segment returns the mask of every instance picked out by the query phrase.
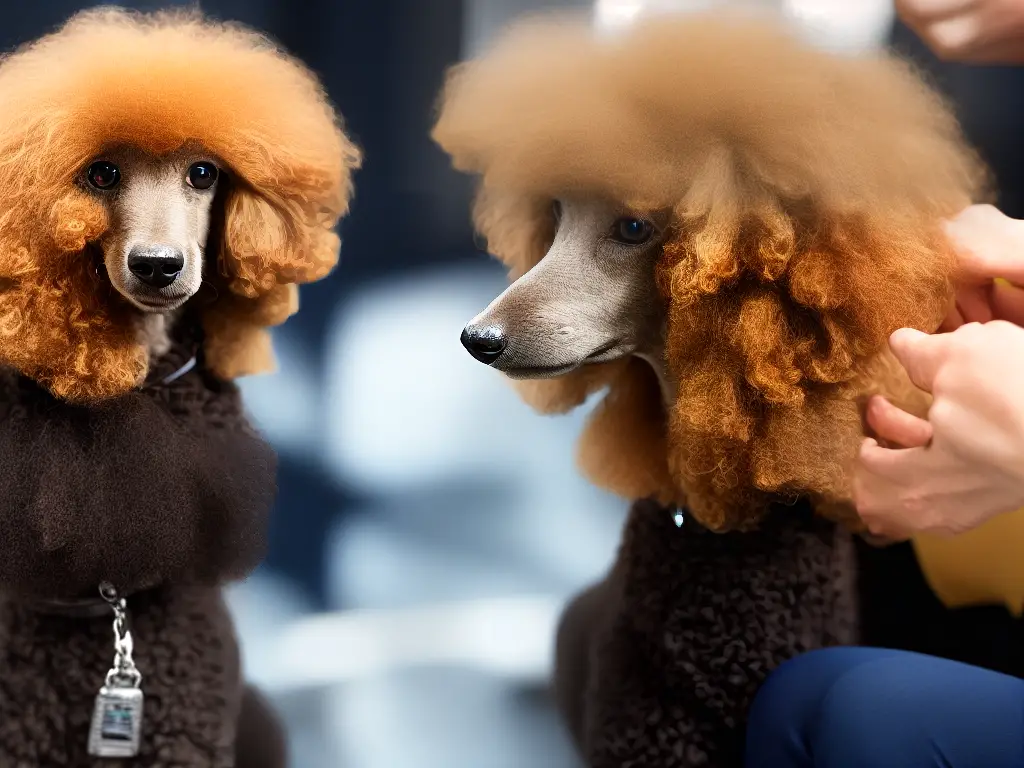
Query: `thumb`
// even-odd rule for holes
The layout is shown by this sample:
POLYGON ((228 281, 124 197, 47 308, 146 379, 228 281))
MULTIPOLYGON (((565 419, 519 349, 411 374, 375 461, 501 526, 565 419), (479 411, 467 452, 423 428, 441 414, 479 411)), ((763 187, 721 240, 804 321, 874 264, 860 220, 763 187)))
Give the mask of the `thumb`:
POLYGON ((945 359, 948 340, 948 336, 943 334, 929 335, 914 329, 902 328, 893 333, 890 338, 890 348, 897 359, 907 372, 912 382, 919 388, 927 392, 932 392, 933 383, 938 370, 945 359))

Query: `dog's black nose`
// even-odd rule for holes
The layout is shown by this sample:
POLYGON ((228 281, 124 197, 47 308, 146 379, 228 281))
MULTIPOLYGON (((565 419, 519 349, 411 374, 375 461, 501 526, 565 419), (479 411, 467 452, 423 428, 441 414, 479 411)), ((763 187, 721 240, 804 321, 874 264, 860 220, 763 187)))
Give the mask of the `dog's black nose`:
POLYGON ((480 327, 466 326, 461 335, 461 342, 473 357, 479 361, 489 365, 494 363, 507 348, 507 340, 502 329, 496 326, 486 326, 480 327))
POLYGON ((127 261, 128 269, 142 282, 149 286, 159 289, 169 286, 177 279, 184 267, 185 261, 184 256, 180 250, 167 246, 162 245, 149 247, 137 246, 133 247, 129 253, 127 261))

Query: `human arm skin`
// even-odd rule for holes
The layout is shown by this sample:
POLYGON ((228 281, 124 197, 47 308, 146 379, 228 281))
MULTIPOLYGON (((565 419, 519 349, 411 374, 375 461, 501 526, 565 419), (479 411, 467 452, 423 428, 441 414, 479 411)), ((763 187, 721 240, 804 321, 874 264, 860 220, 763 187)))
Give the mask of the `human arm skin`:
POLYGON ((858 511, 872 534, 901 539, 923 531, 947 536, 970 530, 997 515, 1024 507, 1024 329, 1002 320, 984 324, 969 323, 952 332, 930 336, 907 328, 895 333, 890 346, 917 385, 935 396, 927 420, 905 413, 883 399, 873 398, 868 409, 868 422, 880 439, 900 447, 888 449, 869 437, 862 446, 855 473, 854 493, 858 511))
POLYGON ((1024 0, 896 0, 895 8, 898 15, 925 43, 941 60, 975 64, 1015 64, 1024 62, 1024 0))

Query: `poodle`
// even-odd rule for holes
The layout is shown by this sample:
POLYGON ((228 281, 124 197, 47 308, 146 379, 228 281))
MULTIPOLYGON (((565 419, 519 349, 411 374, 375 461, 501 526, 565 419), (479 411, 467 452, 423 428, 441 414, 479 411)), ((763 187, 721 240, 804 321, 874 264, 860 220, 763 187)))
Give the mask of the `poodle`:
POLYGON ((887 336, 903 325, 934 332, 952 304, 956 262, 939 223, 985 193, 989 178, 945 105, 903 64, 883 56, 836 56, 814 49, 771 18, 721 11, 640 21, 618 36, 603 37, 571 19, 541 19, 518 24, 483 57, 454 68, 444 91, 434 135, 458 168, 481 177, 474 220, 491 251, 510 268, 511 286, 464 328, 462 342, 474 357, 514 379, 527 401, 543 412, 564 412, 601 393, 581 440, 581 467, 598 485, 637 501, 630 515, 618 559, 608 578, 569 606, 560 631, 556 686, 561 706, 590 766, 738 764, 746 706, 769 670, 800 651, 859 638, 852 533, 862 532, 851 502, 850 468, 863 435, 862 408, 867 396, 880 392, 906 409, 925 414, 928 397, 914 388, 887 351, 887 336))
POLYGON ((148 337, 163 324, 149 315, 168 316, 190 299, 202 305, 205 359, 211 370, 225 379, 271 370, 273 363, 267 327, 281 323, 298 308, 295 284, 323 278, 336 264, 339 240, 333 225, 347 211, 351 175, 360 155, 344 135, 314 76, 264 38, 233 25, 207 25, 170 14, 143 20, 117 10, 101 9, 76 17, 63 30, 7 57, 0 69, 0 90, 5 106, 0 122, 0 249, 0 358, 68 401, 88 401, 126 392, 143 382, 153 356, 148 337), (167 246, 165 269, 175 273, 173 284, 142 276, 137 247, 167 246), (149 223, 148 214, 172 206, 161 225, 149 223), (222 218, 209 239, 205 234, 213 215, 222 218))
POLYGON ((57 31, 11 54, 0 63, 0 419, 0 699, 0 765, 96 767, 114 755, 146 768, 283 766, 285 739, 267 703, 242 683, 237 643, 220 585, 249 573, 263 556, 268 517, 275 493, 275 454, 249 423, 234 378, 273 366, 268 328, 283 321, 297 308, 297 285, 325 277, 339 258, 336 225, 347 211, 358 152, 314 75, 260 34, 187 11, 145 15, 105 8, 80 13, 57 31))

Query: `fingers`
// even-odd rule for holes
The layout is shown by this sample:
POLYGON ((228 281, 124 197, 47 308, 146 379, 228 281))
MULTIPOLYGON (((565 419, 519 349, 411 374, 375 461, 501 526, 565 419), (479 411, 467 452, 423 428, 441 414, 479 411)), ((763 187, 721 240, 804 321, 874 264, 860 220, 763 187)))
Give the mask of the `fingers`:
POLYGON ((952 332, 963 325, 965 321, 958 308, 955 305, 943 321, 938 330, 942 333, 952 332))
POLYGON ((981 286, 972 286, 962 289, 957 296, 957 308, 964 323, 985 323, 993 320, 993 311, 990 303, 991 297, 988 284, 981 286))
POLYGON ((927 23, 958 15, 971 10, 976 5, 976 0, 895 0, 895 8, 900 17, 907 22, 918 22, 927 23))
POLYGON ((891 500, 899 497, 899 488, 895 483, 884 477, 873 472, 865 466, 864 457, 868 456, 868 464, 873 463, 876 451, 886 451, 873 440, 867 437, 863 444, 858 462, 859 466, 853 477, 853 500, 858 514, 872 536, 894 541, 902 541, 911 535, 910 528, 894 517, 891 510, 892 505, 891 500))
POLYGON ((867 420, 870 427, 879 438, 904 448, 916 448, 928 445, 932 438, 932 425, 926 420, 917 417, 898 408, 882 397, 876 396, 869 401, 867 412, 867 420))
POLYGON ((979 23, 974 8, 977 0, 896 0, 895 9, 898 15, 941 60, 955 59, 959 57, 969 56, 972 48, 976 47, 979 30, 979 23))
POLYGON ((920 459, 920 454, 927 448, 919 447, 900 449, 883 448, 875 439, 869 437, 863 440, 857 459, 857 463, 861 469, 871 474, 887 480, 896 480, 903 479, 907 472, 911 470, 920 459))
POLYGON ((991 288, 991 304, 994 317, 1024 327, 1024 289, 998 280, 991 288))
POLYGON ((905 508, 905 486, 908 479, 914 476, 916 467, 924 456, 927 449, 919 448, 892 450, 881 447, 874 439, 866 438, 862 443, 853 480, 853 500, 858 513, 871 534, 891 540, 900 541, 909 538, 920 526, 920 521, 915 521, 914 510, 905 508))
POLYGON ((969 57, 976 53, 979 44, 982 40, 983 24, 978 15, 966 13, 961 15, 952 16, 929 24, 921 31, 921 35, 941 60, 955 60, 969 57))
POLYGON ((947 237, 957 253, 962 281, 968 284, 986 284, 996 278, 1004 278, 1016 283, 1024 283, 1024 222, 1010 218, 991 205, 972 205, 953 218, 943 223, 947 237))
POLYGON ((890 338, 890 346, 894 355, 907 372, 912 382, 919 388, 927 392, 931 392, 936 374, 947 356, 948 335, 929 335, 910 328, 906 328, 895 331, 890 338))

